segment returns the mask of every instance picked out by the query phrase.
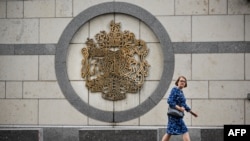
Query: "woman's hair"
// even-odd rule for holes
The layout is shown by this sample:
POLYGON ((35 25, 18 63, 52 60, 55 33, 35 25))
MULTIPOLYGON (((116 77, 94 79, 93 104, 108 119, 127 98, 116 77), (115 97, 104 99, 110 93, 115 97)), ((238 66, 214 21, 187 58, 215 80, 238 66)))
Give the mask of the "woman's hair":
POLYGON ((185 79, 186 83, 185 81, 185 86, 183 87, 187 87, 187 81, 186 77, 182 76, 179 76, 175 83, 176 86, 178 86, 178 83, 180 79, 181 78, 185 79))

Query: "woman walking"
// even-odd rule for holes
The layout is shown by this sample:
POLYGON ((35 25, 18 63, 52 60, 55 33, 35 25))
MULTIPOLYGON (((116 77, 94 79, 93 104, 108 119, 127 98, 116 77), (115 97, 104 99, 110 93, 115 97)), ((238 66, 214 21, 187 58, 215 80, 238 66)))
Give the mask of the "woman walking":
MULTIPOLYGON (((186 111, 192 114, 193 116, 198 117, 198 116, 196 113, 192 112, 190 107, 186 104, 186 99, 182 90, 183 88, 187 87, 187 81, 185 77, 183 76, 178 77, 178 78, 175 83, 176 86, 172 88, 171 92, 167 100, 167 102, 169 105, 169 107, 174 108, 182 112, 186 111)), ((183 117, 181 118, 175 116, 169 115, 168 116, 168 122, 166 132, 167 133, 163 136, 162 141, 169 141, 172 134, 173 135, 182 135, 183 139, 183 141, 190 141, 190 137, 188 131, 188 129, 184 122, 183 117)))

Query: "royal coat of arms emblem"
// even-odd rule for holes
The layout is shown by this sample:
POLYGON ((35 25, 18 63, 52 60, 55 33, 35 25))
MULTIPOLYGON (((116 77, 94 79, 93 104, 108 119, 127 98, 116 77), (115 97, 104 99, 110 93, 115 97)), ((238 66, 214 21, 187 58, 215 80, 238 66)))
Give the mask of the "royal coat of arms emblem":
POLYGON ((125 99, 126 97, 126 93, 137 93, 142 87, 144 83, 145 79, 148 75, 148 71, 150 66, 145 58, 148 54, 149 50, 143 40, 136 39, 134 33, 127 30, 121 32, 121 24, 111 21, 110 26, 110 32, 102 31, 95 35, 95 40, 88 38, 86 42, 86 47, 83 47, 81 51, 83 56, 82 63, 81 75, 86 81, 86 87, 92 92, 101 92, 104 99, 115 101, 125 99))

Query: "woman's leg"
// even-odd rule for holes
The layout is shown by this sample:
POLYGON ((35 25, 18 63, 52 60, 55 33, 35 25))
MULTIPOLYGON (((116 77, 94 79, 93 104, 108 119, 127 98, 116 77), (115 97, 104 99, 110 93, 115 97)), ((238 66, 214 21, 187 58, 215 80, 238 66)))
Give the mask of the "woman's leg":
POLYGON ((163 137, 162 140, 163 141, 169 141, 171 136, 171 135, 166 133, 163 137))
POLYGON ((187 132, 183 134, 183 141, 191 141, 190 138, 189 133, 187 132))

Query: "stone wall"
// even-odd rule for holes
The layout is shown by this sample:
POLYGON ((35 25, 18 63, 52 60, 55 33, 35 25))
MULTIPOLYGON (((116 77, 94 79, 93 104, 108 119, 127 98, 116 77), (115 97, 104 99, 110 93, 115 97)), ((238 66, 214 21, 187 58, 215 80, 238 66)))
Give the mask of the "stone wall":
MULTIPOLYGON (((41 126, 45 125, 52 126, 155 126, 165 126, 167 108, 166 99, 176 79, 180 75, 186 76, 188 80, 188 86, 184 91, 189 105, 200 116, 196 118, 192 117, 186 113, 185 120, 188 126, 201 127, 221 127, 225 124, 250 124, 250 101, 246 99, 250 89, 250 3, 246 0, 168 0, 162 1, 128 0, 124 1, 98 0, 46 0, 42 1, 26 0, 0 0, 0 122, 0 126, 9 126, 28 125, 41 126), (82 56, 80 51, 85 45, 86 37, 92 38, 102 30, 109 31, 109 24, 111 20, 121 22, 122 30, 128 30, 134 33, 136 37, 145 40, 150 51, 147 60, 151 64, 150 73, 141 91, 136 94, 127 94, 126 100, 113 102, 102 99, 100 94, 95 94, 88 91, 85 86, 85 82, 80 73, 82 56), (70 103, 61 89, 55 67, 57 64, 55 56, 57 55, 58 42, 63 40, 64 31, 68 31, 67 27, 76 27, 68 24, 72 22, 78 24, 75 20, 79 13, 83 15, 89 7, 106 2, 128 2, 151 13, 164 27, 170 40, 169 48, 173 47, 174 58, 173 65, 173 74, 162 74, 167 67, 164 67, 164 58, 167 53, 161 51, 162 43, 157 34, 143 19, 137 18, 142 14, 137 12, 135 16, 128 14, 113 12, 93 17, 81 26, 72 37, 67 53, 66 62, 68 78, 76 94, 87 104, 102 111, 114 112, 125 111, 140 105, 146 101, 156 89, 164 76, 172 76, 170 85, 166 84, 165 96, 150 108, 146 108, 145 114, 135 117, 136 113, 130 112, 133 119, 117 123, 101 121, 80 112, 82 107, 77 108, 70 103)), ((105 10, 92 8, 93 13, 105 10)), ((90 11, 84 18, 91 17, 90 11)), ((124 8, 129 14, 129 9, 124 8)), ((101 117, 98 113, 93 113, 101 117)))

